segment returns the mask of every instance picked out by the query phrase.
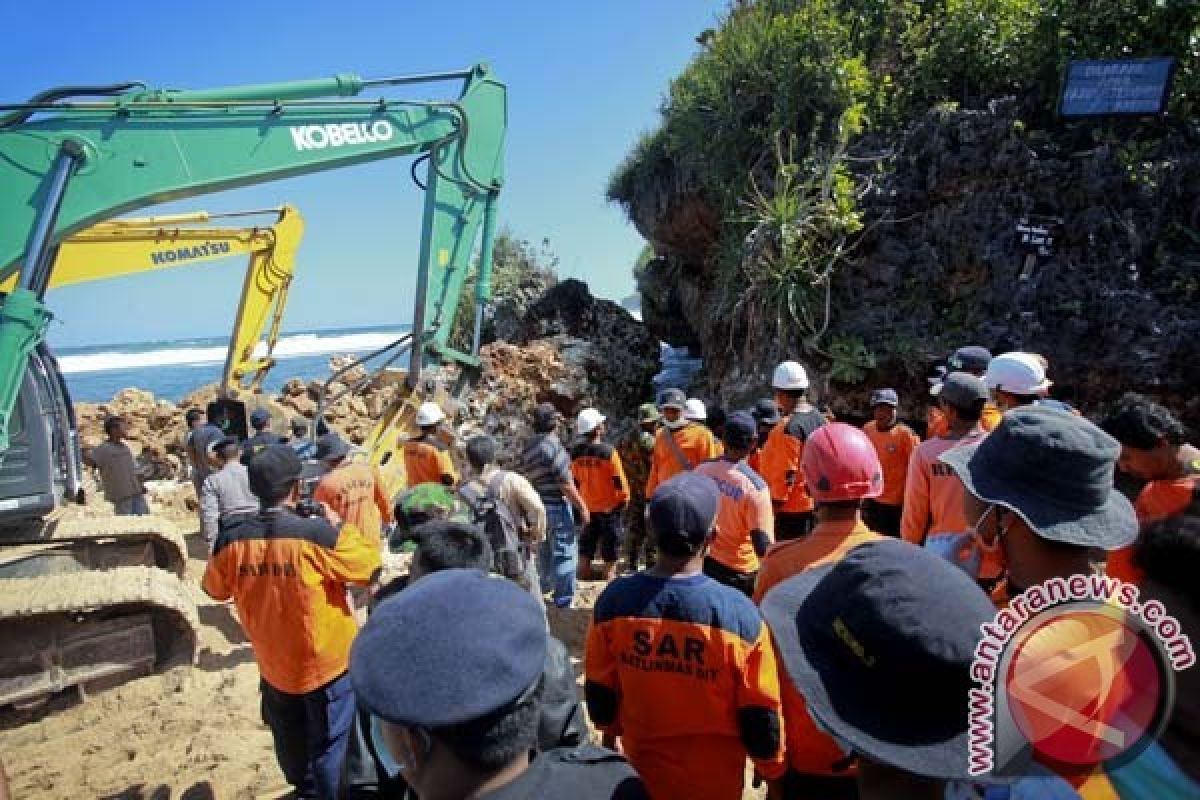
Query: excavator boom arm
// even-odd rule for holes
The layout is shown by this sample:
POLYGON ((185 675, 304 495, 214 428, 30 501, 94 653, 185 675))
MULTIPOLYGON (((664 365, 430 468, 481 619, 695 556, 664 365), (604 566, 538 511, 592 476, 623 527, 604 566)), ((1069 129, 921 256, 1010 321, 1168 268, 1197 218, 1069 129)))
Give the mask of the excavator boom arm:
POLYGON ((410 385, 416 385, 424 352, 470 364, 474 357, 449 350, 447 343, 481 223, 488 217, 480 259, 481 285, 487 285, 496 199, 502 182, 502 156, 507 113, 505 87, 482 64, 464 72, 366 81, 346 74, 333 79, 196 91, 134 90, 103 101, 38 103, 15 106, 0 122, 0 280, 19 270, 17 285, 0 310, 0 452, 7 447, 7 426, 30 350, 42 339, 49 314, 41 299, 49 282, 52 246, 89 225, 146 205, 398 156, 427 155, 425 212, 419 257, 410 385), (369 88, 450 80, 462 79, 462 92, 454 101, 351 100, 369 88))
MULTIPOLYGON (((99 223, 64 240, 58 247, 48 285, 53 288, 204 263, 244 254, 251 256, 234 321, 221 387, 223 395, 230 395, 234 388, 251 391, 257 389, 273 363, 272 354, 280 333, 280 325, 296 263, 296 253, 304 232, 303 218, 292 205, 273 209, 212 215, 202 211, 172 215, 112 220, 99 223), (277 220, 269 226, 237 227, 216 227, 204 225, 216 219, 264 215, 274 214, 277 220), (256 353, 260 340, 266 347, 262 355, 256 353)), ((11 292, 16 285, 15 274, 0 286, 0 291, 11 292)))

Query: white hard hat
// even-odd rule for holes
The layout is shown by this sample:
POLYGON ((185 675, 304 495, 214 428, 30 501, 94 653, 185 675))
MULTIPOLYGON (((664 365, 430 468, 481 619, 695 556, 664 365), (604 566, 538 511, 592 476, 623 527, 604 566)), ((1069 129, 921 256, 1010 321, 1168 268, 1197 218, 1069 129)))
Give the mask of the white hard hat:
POLYGON ((696 421, 702 421, 706 420, 707 416, 705 404, 697 398, 690 398, 686 401, 683 415, 685 419, 696 421))
POLYGON ((602 423, 606 420, 606 417, 600 413, 597 409, 588 407, 582 410, 578 415, 576 419, 576 430, 579 435, 586 435, 592 432, 602 423))
POLYGON ((1014 395, 1031 396, 1039 395, 1049 389, 1053 383, 1047 379, 1044 361, 1035 354, 1022 352, 1010 352, 995 357, 989 364, 984 377, 988 389, 1007 392, 1014 395))
POLYGON ((440 406, 433 402, 425 402, 419 407, 416 417, 416 424, 419 426, 425 426, 434 425, 445 419, 445 415, 440 406))
POLYGON ((774 371, 772 381, 772 388, 780 390, 805 390, 809 388, 809 380, 803 365, 793 361, 786 361, 779 364, 774 371))

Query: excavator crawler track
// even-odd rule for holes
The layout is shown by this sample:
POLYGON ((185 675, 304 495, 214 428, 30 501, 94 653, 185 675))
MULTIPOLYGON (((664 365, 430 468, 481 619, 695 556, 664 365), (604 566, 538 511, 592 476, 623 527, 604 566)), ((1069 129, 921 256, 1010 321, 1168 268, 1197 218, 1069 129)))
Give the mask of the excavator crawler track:
POLYGON ((48 522, 43 531, 22 540, 0 538, 0 578, 31 578, 49 574, 61 574, 91 570, 104 570, 136 565, 153 566, 182 578, 187 564, 186 542, 179 528, 168 520, 151 516, 129 516, 125 517, 75 517, 48 522))
POLYGON ((182 580, 160 569, 136 565, 103 571, 88 571, 0 581, 0 640, 11 644, 0 650, 0 708, 30 704, 74 686, 84 692, 102 689, 170 666, 194 664, 199 622, 194 602, 182 580))

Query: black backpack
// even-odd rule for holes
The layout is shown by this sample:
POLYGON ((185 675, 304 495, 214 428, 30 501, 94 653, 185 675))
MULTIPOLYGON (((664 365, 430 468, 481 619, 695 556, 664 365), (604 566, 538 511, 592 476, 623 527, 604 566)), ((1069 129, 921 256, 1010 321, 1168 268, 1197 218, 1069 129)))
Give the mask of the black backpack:
POLYGON ((527 588, 526 571, 526 556, 522 550, 517 523, 511 511, 499 496, 500 487, 507 474, 498 469, 482 493, 482 482, 473 481, 461 486, 458 492, 472 512, 474 523, 482 529, 493 551, 495 572, 527 588))

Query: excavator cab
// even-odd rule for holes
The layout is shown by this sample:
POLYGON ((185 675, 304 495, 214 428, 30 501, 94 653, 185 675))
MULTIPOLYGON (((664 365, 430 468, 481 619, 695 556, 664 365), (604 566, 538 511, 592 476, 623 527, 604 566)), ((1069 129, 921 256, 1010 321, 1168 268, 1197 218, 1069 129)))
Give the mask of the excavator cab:
MULTIPOLYGON (((0 464, 0 542, 5 528, 20 528, 44 517, 67 501, 83 502, 82 469, 73 408, 69 401, 64 382, 56 361, 43 343, 32 355, 29 369, 25 372, 10 430, 10 449, 0 464)), ((6 564, 0 559, 0 578, 6 577, 6 564)))

